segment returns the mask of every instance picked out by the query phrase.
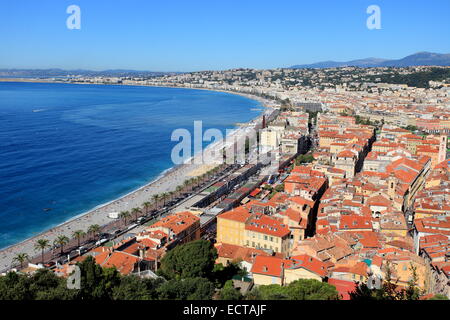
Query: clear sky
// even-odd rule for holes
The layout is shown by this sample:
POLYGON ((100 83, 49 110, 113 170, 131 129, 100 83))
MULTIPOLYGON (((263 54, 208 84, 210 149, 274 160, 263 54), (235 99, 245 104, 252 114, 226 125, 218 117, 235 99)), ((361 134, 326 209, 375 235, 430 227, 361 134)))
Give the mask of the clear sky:
POLYGON ((158 71, 188 71, 233 68, 237 67, 268 68, 284 67, 327 60, 345 61, 366 57, 399 58, 420 51, 450 53, 450 0, 289 0, 127 0, 0 0, 0 68, 51 68, 104 70, 116 68, 158 71), (81 30, 70 30, 66 27, 67 7, 74 4, 81 8, 81 30), (370 30, 366 27, 367 7, 374 4, 381 8, 381 30, 370 30))

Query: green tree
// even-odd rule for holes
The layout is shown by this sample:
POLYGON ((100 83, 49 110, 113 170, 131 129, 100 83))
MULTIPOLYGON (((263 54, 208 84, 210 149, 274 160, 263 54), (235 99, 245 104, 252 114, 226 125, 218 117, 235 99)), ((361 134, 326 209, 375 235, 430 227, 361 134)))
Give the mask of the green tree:
POLYGON ((155 204, 155 208, 158 208, 158 201, 160 198, 159 194, 156 194, 152 195, 152 200, 153 200, 155 204))
POLYGON ((77 230, 73 232, 72 237, 77 239, 77 244, 79 248, 81 244, 81 239, 86 236, 86 232, 85 232, 82 230, 77 230))
POLYGON ((208 277, 211 273, 213 269, 215 261, 217 257, 217 252, 211 242, 204 240, 198 240, 177 246, 166 254, 161 261, 161 266, 158 272, 169 279, 181 278, 208 277))
POLYGON ((142 279, 134 275, 128 275, 121 277, 119 285, 114 287, 112 291, 112 296, 114 300, 153 300, 158 298, 158 295, 156 289, 165 281, 161 278, 153 279, 142 279))
POLYGON ((306 163, 310 163, 314 161, 315 160, 313 156, 310 154, 306 154, 304 155, 299 155, 295 160, 295 165, 300 165, 306 163))
POLYGON ((121 211, 119 214, 119 218, 124 222, 124 226, 126 226, 127 225, 127 221, 130 216, 131 216, 129 212, 130 211, 121 211))
POLYGON ((19 253, 13 258, 12 262, 14 263, 18 263, 20 264, 20 268, 23 269, 24 267, 24 263, 28 261, 29 261, 29 257, 27 253, 19 253))
POLYGON ((69 238, 68 237, 64 235, 60 235, 53 242, 55 246, 60 247, 60 250, 61 256, 64 252, 64 246, 69 242, 69 238))
POLYGON ((112 299, 113 293, 113 289, 120 284, 120 275, 115 268, 103 268, 96 263, 93 257, 89 256, 82 262, 76 264, 79 266, 81 275, 81 281, 80 298, 84 300, 109 299, 112 299))
POLYGON ((295 300, 339 300, 339 295, 335 287, 327 283, 318 281, 314 279, 302 279, 291 282, 286 288, 286 290, 290 299, 295 300))
POLYGON ((220 291, 219 296, 221 300, 241 300, 243 297, 239 290, 239 289, 234 288, 232 280, 228 280, 220 291))
POLYGON ((45 239, 40 239, 36 241, 34 246, 35 250, 40 251, 41 253, 41 263, 44 263, 44 253, 46 249, 50 247, 50 245, 49 240, 45 239))
POLYGON ((428 300, 448 300, 450 299, 446 296, 441 294, 437 294, 435 295, 428 300))
POLYGON ((197 278, 189 278, 178 280, 173 279, 166 282, 161 285, 157 290, 159 299, 164 300, 210 300, 214 292, 214 285, 205 278, 195 277, 197 278))
POLYGON ((100 231, 100 226, 98 224, 94 224, 90 226, 89 226, 88 230, 88 234, 89 234, 94 237, 94 241, 95 240, 100 231))
POLYGON ((284 190, 284 183, 282 183, 280 184, 275 187, 275 191, 279 192, 283 192, 284 190))
POLYGON ((238 262, 233 262, 224 267, 222 263, 214 264, 213 270, 210 277, 210 280, 215 283, 216 288, 222 288, 227 281, 232 279, 235 276, 245 277, 248 273, 240 268, 238 262))
POLYGON ((408 287, 405 289, 399 289, 397 283, 399 281, 393 282, 392 277, 392 273, 389 261, 387 261, 385 269, 385 278, 380 289, 369 289, 365 283, 359 284, 354 291, 350 293, 350 299, 362 301, 367 300, 418 300, 422 292, 417 286, 418 278, 416 268, 412 264, 410 265, 411 277, 408 283, 408 287))
POLYGON ((150 209, 151 203, 147 201, 142 204, 142 205, 145 211, 145 213, 148 213, 149 211, 149 207, 150 209))
POLYGON ((260 286, 254 289, 247 295, 246 299, 267 300, 339 300, 339 295, 335 287, 327 283, 318 281, 314 279, 300 279, 290 283, 288 286, 281 286, 276 284, 260 286))
POLYGON ((134 217, 136 221, 137 221, 139 214, 142 213, 141 209, 136 207, 134 209, 133 207, 131 211, 132 213, 133 215, 134 213, 134 217))

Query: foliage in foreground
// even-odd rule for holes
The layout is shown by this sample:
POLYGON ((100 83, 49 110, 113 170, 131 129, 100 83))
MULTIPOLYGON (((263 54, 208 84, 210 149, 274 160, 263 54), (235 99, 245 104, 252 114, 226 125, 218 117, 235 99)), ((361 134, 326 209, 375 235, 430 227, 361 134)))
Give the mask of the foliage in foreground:
POLYGON ((103 268, 95 263, 94 258, 88 257, 82 262, 77 264, 81 272, 81 289, 68 289, 66 279, 58 277, 52 272, 46 269, 40 269, 32 275, 28 275, 12 272, 0 277, 0 300, 162 300, 173 299, 188 300, 192 299, 201 300, 211 299, 216 288, 221 288, 225 282, 241 271, 235 263, 225 267, 214 263, 218 253, 209 241, 200 240, 181 245, 169 252, 161 262, 161 273, 167 278, 160 277, 156 279, 140 278, 134 275, 123 276, 114 268, 103 268))
POLYGON ((257 300, 339 300, 339 294, 334 286, 327 283, 318 281, 313 279, 300 279, 290 283, 288 286, 281 286, 276 284, 259 286, 254 288, 251 292, 247 294, 246 299, 257 300))

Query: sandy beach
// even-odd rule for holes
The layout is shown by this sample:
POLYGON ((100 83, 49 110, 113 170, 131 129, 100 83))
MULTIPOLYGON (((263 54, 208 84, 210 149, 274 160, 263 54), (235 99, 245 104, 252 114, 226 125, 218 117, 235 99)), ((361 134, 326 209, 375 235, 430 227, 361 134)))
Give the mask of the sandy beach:
MULTIPOLYGON (((197 164, 196 160, 190 163, 184 164, 171 168, 154 181, 149 183, 144 186, 108 203, 99 206, 85 213, 81 214, 62 224, 54 227, 22 242, 0 250, 0 272, 3 272, 11 268, 11 263, 14 257, 19 253, 27 253, 30 258, 39 255, 39 252, 34 249, 35 241, 42 238, 50 240, 51 244, 58 236, 64 235, 70 238, 74 230, 82 230, 86 231, 89 226, 95 224, 104 225, 112 221, 107 214, 111 212, 129 211, 135 207, 141 207, 144 202, 148 201, 152 202, 152 195, 159 194, 165 192, 174 191, 178 185, 182 185, 184 181, 202 173, 212 168, 211 164, 197 164)), ((241 127, 232 132, 233 135, 241 136, 245 133, 246 127, 241 127)), ((204 149, 203 152, 211 152, 211 150, 221 145, 220 143, 216 142, 204 149)), ((242 94, 251 99, 260 101, 263 105, 267 102, 259 97, 242 94)), ((262 119, 262 113, 258 117, 249 122, 249 126, 256 123, 262 119)), ((273 110, 269 108, 264 110, 264 113, 269 113, 273 110)), ((194 156, 191 160, 202 156, 201 152, 200 154, 194 156)))

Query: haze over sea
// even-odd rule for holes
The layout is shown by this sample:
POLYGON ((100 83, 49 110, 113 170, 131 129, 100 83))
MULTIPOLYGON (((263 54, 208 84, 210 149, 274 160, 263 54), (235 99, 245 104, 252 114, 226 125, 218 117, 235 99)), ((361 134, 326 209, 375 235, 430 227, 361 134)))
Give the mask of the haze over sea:
POLYGON ((193 132, 193 121, 202 120, 204 129, 215 128, 222 130, 234 128, 236 122, 246 122, 260 115, 260 103, 238 95, 200 90, 127 86, 84 85, 72 84, 0 82, 0 249, 26 239, 106 202, 113 200, 155 179, 164 171, 174 166, 171 160, 171 151, 176 142, 171 141, 172 130, 179 128, 185 128, 193 132))

